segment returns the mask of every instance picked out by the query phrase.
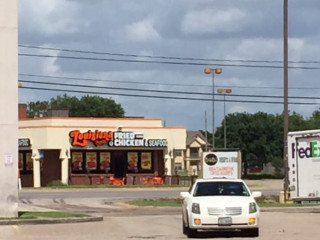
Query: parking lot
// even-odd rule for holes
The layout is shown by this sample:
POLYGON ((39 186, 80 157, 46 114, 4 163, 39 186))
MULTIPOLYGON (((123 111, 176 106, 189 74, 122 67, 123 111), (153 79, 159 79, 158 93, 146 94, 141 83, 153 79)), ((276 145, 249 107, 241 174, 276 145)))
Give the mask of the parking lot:
MULTIPOLYGON (((146 207, 142 208, 136 207, 132 207, 116 202, 135 198, 170 197, 177 196, 180 190, 168 189, 134 189, 130 190, 126 189, 105 189, 95 190, 85 189, 83 190, 63 190, 41 191, 27 190, 21 193, 20 199, 27 204, 19 204, 30 210, 37 209, 41 206, 40 210, 52 209, 61 211, 74 212, 80 212, 94 215, 103 216, 104 220, 100 222, 76 223, 45 225, 20 225, 0 226, 0 239, 3 240, 41 240, 45 239, 50 240, 83 240, 93 239, 97 240, 104 239, 116 240, 129 239, 153 239, 158 240, 169 239, 188 239, 182 233, 182 225, 181 208, 146 207)), ((297 239, 319 240, 320 228, 317 226, 320 219, 320 209, 318 207, 311 209, 298 208, 292 209, 274 209, 270 210, 262 209, 260 220, 260 236, 254 239, 271 240, 293 240, 297 239)), ((251 189, 266 191, 279 192, 282 185, 282 181, 249 181, 251 189)), ((198 239, 253 239, 239 233, 200 233, 198 239)))
MULTIPOLYGON (((180 209, 176 208, 133 208, 113 210, 106 208, 99 213, 105 218, 102 222, 77 223, 67 224, 39 225, 4 226, 0 226, 1 235, 0 239, 25 240, 58 240, 62 239, 66 240, 109 239, 113 240, 132 239, 154 239, 158 240, 179 239, 188 239, 182 234, 181 225, 181 218, 180 209)), ((285 212, 278 211, 274 212, 261 212, 260 237, 256 239, 268 240, 272 239, 291 240, 305 239, 312 240, 319 240, 320 230, 318 224, 320 217, 319 213, 303 212, 285 212)), ((198 236, 199 239, 252 239, 240 233, 203 233, 198 236)), ((92 210, 99 214, 98 209, 92 210)))

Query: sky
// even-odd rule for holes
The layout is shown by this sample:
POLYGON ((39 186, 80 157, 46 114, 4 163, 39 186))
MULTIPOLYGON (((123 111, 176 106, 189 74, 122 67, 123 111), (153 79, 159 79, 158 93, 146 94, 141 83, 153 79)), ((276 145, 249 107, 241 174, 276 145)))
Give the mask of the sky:
MULTIPOLYGON (((90 0, 19 0, 18 24, 19 46, 19 81, 24 85, 19 90, 19 103, 27 103, 35 101, 48 101, 64 94, 71 96, 95 95, 113 99, 123 107, 126 116, 143 116, 147 118, 161 118, 166 126, 184 126, 189 130, 205 130, 212 131, 212 115, 214 111, 215 127, 220 127, 225 114, 266 112, 273 114, 282 114, 283 107, 283 0, 199 0, 195 1, 177 0, 90 0), (224 69, 221 74, 204 74, 205 67, 224 69), (232 88, 232 93, 224 95, 216 92, 220 89, 232 88), (214 79, 214 108, 212 105, 214 79)), ((307 118, 315 111, 319 109, 319 97, 318 76, 320 72, 320 29, 317 25, 320 21, 320 0, 289 0, 289 51, 289 111, 298 113, 307 118)))

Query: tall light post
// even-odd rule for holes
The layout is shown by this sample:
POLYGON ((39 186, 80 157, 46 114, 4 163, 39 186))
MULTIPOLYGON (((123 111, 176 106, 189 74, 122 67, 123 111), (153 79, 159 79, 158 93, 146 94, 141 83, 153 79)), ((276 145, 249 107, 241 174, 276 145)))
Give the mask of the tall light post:
POLYGON ((230 94, 232 93, 232 89, 219 89, 216 91, 220 94, 223 94, 224 98, 224 149, 228 148, 227 147, 226 138, 227 140, 226 135, 226 111, 225 98, 226 94, 230 94))
POLYGON ((204 71, 205 74, 212 74, 212 106, 212 128, 213 126, 212 133, 212 151, 214 150, 215 146, 214 133, 215 129, 214 116, 214 93, 215 95, 214 86, 214 74, 221 74, 222 72, 222 68, 205 68, 204 71))

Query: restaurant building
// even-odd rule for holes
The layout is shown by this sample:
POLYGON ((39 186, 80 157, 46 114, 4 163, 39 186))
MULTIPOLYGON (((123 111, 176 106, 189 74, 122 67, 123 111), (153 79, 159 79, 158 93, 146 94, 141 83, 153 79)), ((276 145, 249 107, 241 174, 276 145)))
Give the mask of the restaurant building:
POLYGON ((58 180, 65 184, 108 184, 111 178, 117 178, 124 179, 124 184, 142 184, 145 179, 156 177, 163 178, 174 173, 174 165, 173 152, 177 150, 186 151, 186 127, 173 127, 163 126, 161 119, 148 119, 143 117, 123 118, 83 118, 61 117, 43 117, 45 118, 19 119, 19 169, 23 186, 41 187, 58 180))

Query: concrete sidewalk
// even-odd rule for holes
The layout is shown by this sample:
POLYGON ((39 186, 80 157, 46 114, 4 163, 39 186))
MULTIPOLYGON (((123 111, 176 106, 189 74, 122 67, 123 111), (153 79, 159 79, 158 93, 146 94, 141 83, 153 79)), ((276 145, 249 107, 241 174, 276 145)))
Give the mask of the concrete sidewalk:
MULTIPOLYGON (((103 217, 99 216, 94 216, 85 214, 87 215, 83 217, 56 218, 52 218, 30 219, 0 219, 0 226, 3 225, 18 225, 37 224, 46 224, 71 223, 90 222, 94 222, 103 221, 103 217)), ((18 212, 56 212, 57 210, 46 207, 34 205, 21 202, 19 202, 18 205, 18 212)))
POLYGON ((47 212, 56 211, 56 210, 44 207, 36 206, 31 204, 27 204, 20 202, 18 204, 18 212, 47 212))

